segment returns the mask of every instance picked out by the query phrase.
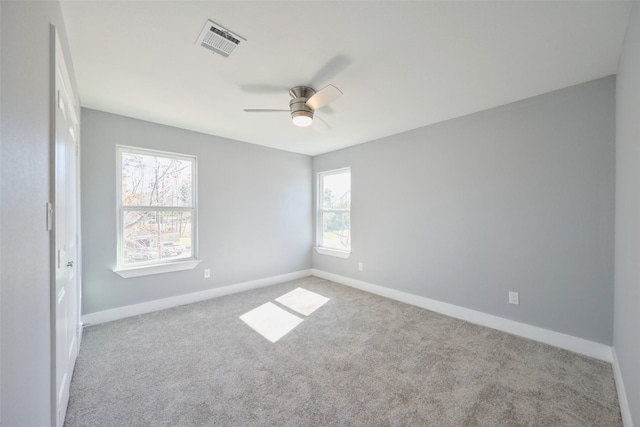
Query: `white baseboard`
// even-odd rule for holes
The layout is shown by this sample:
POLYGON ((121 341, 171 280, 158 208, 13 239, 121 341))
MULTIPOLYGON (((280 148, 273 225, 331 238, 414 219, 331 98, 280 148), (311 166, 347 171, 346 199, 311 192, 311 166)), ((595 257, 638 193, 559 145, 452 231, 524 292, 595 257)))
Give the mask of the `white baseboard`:
POLYGON ((312 268, 312 275, 368 292, 440 313, 446 315, 505 332, 551 345, 612 363, 612 348, 606 345, 554 331, 530 325, 439 301, 397 290, 330 273, 312 268))
POLYGON ((614 376, 618 397, 619 404, 623 423, 623 427, 633 427, 633 424, 628 399, 627 401, 626 393, 622 376, 620 369, 615 347, 612 347, 612 363, 614 376))
POLYGON ((218 297, 254 289, 301 278, 312 275, 311 270, 309 269, 286 274, 240 283, 193 293, 176 296, 107 310, 87 314, 81 317, 83 324, 97 324, 174 307, 218 297))

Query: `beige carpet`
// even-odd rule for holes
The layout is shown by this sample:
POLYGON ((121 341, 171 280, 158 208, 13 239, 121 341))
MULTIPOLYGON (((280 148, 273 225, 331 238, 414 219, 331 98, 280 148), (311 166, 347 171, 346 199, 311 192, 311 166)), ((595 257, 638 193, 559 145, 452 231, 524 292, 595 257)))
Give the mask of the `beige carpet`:
POLYGON ((622 426, 611 364, 390 300, 314 277, 310 277, 265 288, 86 328, 71 387, 71 394, 65 426, 389 426, 457 426, 470 425, 499 426, 622 426), (267 303, 301 319, 295 327, 272 343, 239 317, 267 303), (275 300, 300 287, 328 299, 307 316, 275 300))

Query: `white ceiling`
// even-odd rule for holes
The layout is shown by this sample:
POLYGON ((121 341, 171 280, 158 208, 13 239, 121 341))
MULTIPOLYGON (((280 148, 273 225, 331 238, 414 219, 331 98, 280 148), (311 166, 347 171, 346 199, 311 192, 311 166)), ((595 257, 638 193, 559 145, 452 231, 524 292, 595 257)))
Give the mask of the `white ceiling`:
POLYGON ((624 1, 443 2, 405 1, 61 1, 82 105, 90 108, 313 156, 471 113, 616 73, 631 4, 624 1), (316 112, 332 126, 327 132, 293 126, 287 113, 244 113, 243 108, 288 108, 288 87, 308 84, 318 90, 331 82, 345 93, 329 107, 316 112), (226 59, 194 44, 208 18, 247 39, 226 59))

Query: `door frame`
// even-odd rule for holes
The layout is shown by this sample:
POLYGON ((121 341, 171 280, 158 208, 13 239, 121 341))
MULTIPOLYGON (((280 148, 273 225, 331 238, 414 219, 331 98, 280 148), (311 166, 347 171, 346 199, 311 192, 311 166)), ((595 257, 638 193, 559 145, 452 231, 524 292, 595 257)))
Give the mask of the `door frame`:
MULTIPOLYGON (((47 203, 47 227, 50 232, 50 332, 51 339, 50 358, 50 368, 51 372, 50 381, 51 426, 62 426, 65 420, 58 420, 57 389, 57 364, 56 355, 57 341, 56 329, 57 325, 56 318, 56 279, 57 271, 56 222, 55 216, 56 196, 56 170, 57 166, 56 157, 56 119, 58 107, 58 88, 56 82, 57 64, 61 60, 67 73, 67 81, 71 78, 69 69, 55 25, 50 24, 50 100, 49 104, 50 116, 50 188, 49 203, 47 203)), ((79 352, 82 335, 81 308, 82 289, 81 282, 82 275, 81 246, 80 171, 80 110, 77 93, 72 84, 69 85, 74 99, 74 112, 78 122, 76 133, 75 173, 76 177, 75 183, 76 249, 76 277, 75 281, 77 297, 77 305, 76 309, 77 319, 75 319, 77 330, 76 352, 79 352)))

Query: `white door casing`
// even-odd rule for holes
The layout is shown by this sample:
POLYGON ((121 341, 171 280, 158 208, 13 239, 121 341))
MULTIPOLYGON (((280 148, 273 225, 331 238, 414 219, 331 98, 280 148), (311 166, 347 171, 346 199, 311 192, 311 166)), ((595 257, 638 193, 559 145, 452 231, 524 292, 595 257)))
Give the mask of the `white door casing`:
POLYGON ((55 103, 54 176, 54 257, 55 284, 52 296, 52 330, 53 346, 52 351, 54 375, 54 425, 62 427, 69 398, 69 389, 76 358, 78 354, 81 334, 80 311, 80 297, 79 260, 78 169, 79 114, 58 35, 54 28, 52 32, 55 39, 54 58, 55 85, 53 94, 55 103))

